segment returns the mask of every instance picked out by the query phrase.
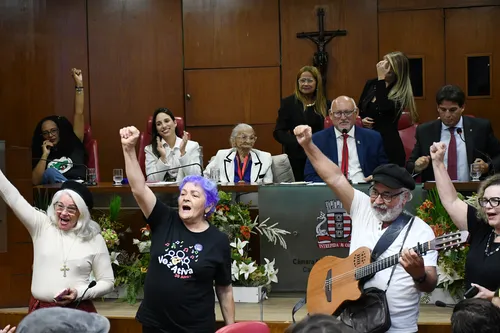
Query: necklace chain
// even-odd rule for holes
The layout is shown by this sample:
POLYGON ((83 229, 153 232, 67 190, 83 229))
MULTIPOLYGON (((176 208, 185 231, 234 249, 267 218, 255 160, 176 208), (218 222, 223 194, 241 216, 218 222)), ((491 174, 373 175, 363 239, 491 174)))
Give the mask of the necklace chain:
POLYGON ((67 263, 69 256, 69 255, 77 239, 77 235, 74 239, 73 242, 70 247, 68 252, 65 258, 64 243, 64 238, 63 234, 61 230, 59 230, 61 238, 61 252, 62 256, 63 264, 60 270, 63 272, 63 277, 65 277, 67 276, 66 272, 69 270, 71 270, 67 267, 67 263))
POLYGON ((495 250, 491 251, 490 252, 490 247, 491 243, 493 243, 495 238, 499 236, 500 236, 500 235, 496 234, 495 231, 492 231, 489 236, 487 242, 487 244, 485 250, 485 254, 486 256, 490 256, 495 253, 497 253, 500 249, 500 244, 495 250), (493 238, 492 240, 492 235, 496 235, 493 238))

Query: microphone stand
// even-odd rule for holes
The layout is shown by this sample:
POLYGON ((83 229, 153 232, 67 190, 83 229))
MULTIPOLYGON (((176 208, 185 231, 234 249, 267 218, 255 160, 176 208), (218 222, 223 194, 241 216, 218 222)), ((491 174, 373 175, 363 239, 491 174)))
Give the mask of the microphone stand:
POLYGON ((264 315, 263 311, 264 305, 264 303, 263 303, 267 295, 267 291, 268 291, 266 287, 262 287, 261 295, 260 300, 260 321, 262 322, 264 321, 263 317, 264 315))

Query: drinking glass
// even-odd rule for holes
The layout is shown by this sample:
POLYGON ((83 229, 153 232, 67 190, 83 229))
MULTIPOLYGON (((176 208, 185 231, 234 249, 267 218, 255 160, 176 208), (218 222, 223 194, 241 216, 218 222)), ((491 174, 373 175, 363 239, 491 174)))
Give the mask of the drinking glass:
POLYGON ((473 182, 474 181, 479 181, 479 179, 481 175, 481 171, 480 164, 478 163, 472 163, 470 166, 470 176, 473 182))
POLYGON ((210 170, 210 173, 209 178, 216 183, 218 183, 220 180, 220 169, 218 168, 214 168, 210 170))
POLYGON ((88 168, 87 171, 87 184, 88 184, 92 185, 96 183, 96 172, 95 168, 88 168))
POLYGON ((114 185, 121 185, 123 178, 123 169, 113 169, 113 179, 114 185))

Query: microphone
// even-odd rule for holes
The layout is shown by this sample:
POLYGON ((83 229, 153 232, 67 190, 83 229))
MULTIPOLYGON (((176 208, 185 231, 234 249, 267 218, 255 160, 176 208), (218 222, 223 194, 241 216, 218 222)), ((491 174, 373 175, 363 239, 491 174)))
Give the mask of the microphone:
MULTIPOLYGON (((489 165, 492 169, 493 175, 495 172, 495 170, 493 162, 491 158, 488 154, 484 153, 476 148, 474 146, 474 150, 475 150, 479 153, 487 158, 489 165)), ((456 131, 460 138, 464 143, 466 143, 465 139, 462 136, 462 128, 457 128, 456 131)))
POLYGON ((267 297, 267 293, 268 291, 266 287, 262 287, 261 295, 260 300, 260 321, 263 322, 263 309, 264 305, 263 303, 266 297, 267 297))
POLYGON ((84 292, 77 302, 76 307, 75 305, 75 309, 77 309, 86 293, 89 289, 94 287, 94 286, 98 283, 94 280, 90 282, 87 288, 86 288, 84 292))
POLYGON ((149 176, 160 173, 165 173, 165 176, 163 177, 163 181, 166 181, 166 178, 169 171, 171 171, 181 169, 187 167, 194 166, 198 166, 200 169, 200 173, 202 177, 203 175, 203 169, 200 163, 192 163, 184 165, 178 167, 170 168, 165 170, 152 172, 146 175, 146 180, 149 176))
MULTIPOLYGON (((86 176, 83 184, 87 186, 96 186, 97 184, 96 180, 95 179, 89 180, 87 178, 87 176, 86 176)), ((86 175, 89 175, 88 174, 89 169, 85 164, 75 163, 68 163, 69 165, 76 166, 83 166, 86 170, 86 175)), ((52 159, 32 158, 33 160, 50 162, 56 161, 52 159)))
POLYGON ((439 300, 438 300, 436 301, 435 302, 435 306, 442 307, 446 307, 453 308, 456 306, 452 304, 447 304, 439 300))

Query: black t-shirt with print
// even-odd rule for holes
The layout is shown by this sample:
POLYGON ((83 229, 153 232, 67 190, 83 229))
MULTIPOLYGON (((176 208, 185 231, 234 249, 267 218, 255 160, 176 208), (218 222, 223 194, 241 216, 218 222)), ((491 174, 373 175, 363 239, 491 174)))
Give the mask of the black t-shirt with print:
POLYGON ((477 210, 473 207, 469 205, 467 215, 468 230, 470 234, 469 242, 470 246, 466 261, 465 274, 466 290, 470 288, 470 284, 473 283, 480 285, 494 292, 500 285, 500 250, 490 256, 486 256, 485 251, 489 238, 490 242, 489 252, 495 250, 500 244, 498 243, 493 243, 493 237, 490 237, 493 229, 487 222, 478 219, 476 215, 477 210))
POLYGON ((144 299, 141 304, 136 317, 144 326, 161 329, 171 333, 183 332, 196 333, 215 333, 215 297, 213 289, 214 281, 216 285, 226 286, 231 284, 231 260, 229 240, 227 236, 212 225, 205 231, 198 233, 189 231, 179 217, 177 212, 158 200, 148 220, 151 230, 151 257, 144 288, 144 299))
MULTIPOLYGON (((86 180, 86 171, 85 162, 86 156, 84 144, 77 140, 73 144, 71 149, 67 149, 63 151, 56 146, 51 150, 46 164, 46 168, 54 168, 59 171, 62 175, 71 180, 86 180)), ((39 161, 40 157, 35 157, 32 162, 32 168, 35 168, 39 161)))

